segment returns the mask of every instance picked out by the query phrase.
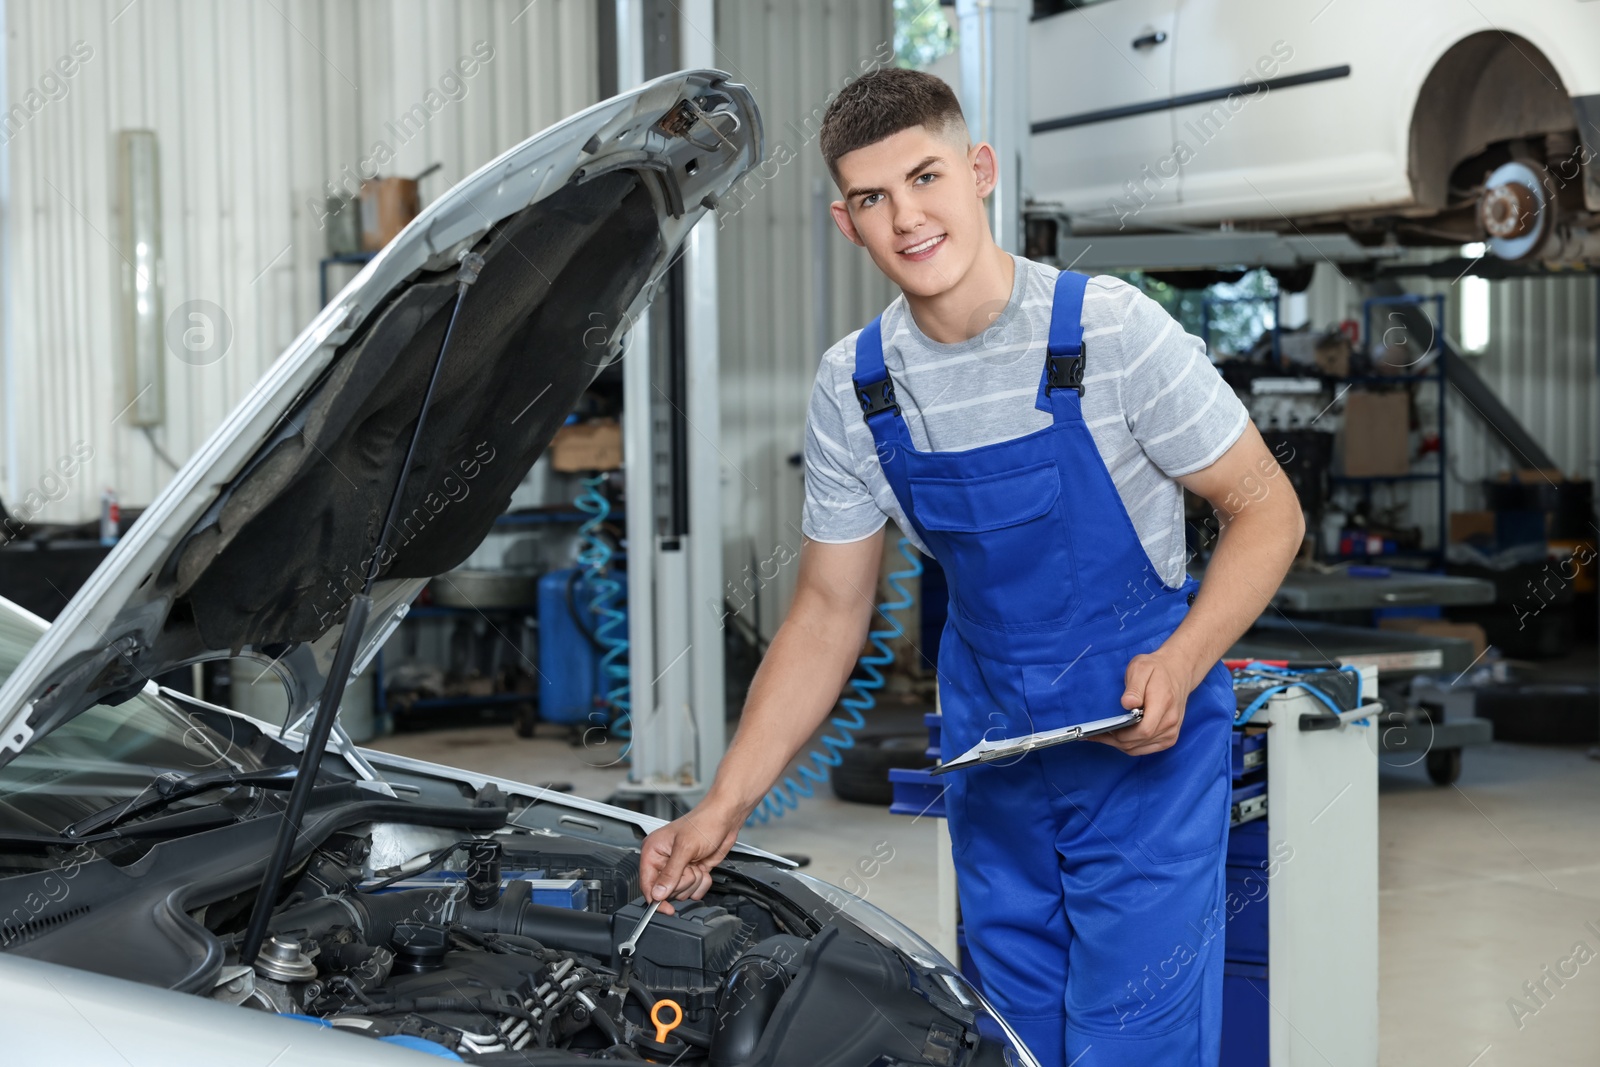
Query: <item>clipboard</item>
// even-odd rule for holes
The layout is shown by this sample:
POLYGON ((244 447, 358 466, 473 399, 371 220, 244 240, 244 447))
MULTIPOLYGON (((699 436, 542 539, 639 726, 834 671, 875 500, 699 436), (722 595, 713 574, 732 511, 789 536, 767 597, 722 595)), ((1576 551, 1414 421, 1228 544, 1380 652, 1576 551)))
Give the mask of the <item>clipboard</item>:
POLYGON ((929 770, 936 775, 954 770, 1022 755, 1031 751, 1115 731, 1140 722, 1143 716, 1143 708, 1136 708, 1117 715, 1057 729, 1011 738, 981 741, 966 752, 951 760, 944 761, 929 770))

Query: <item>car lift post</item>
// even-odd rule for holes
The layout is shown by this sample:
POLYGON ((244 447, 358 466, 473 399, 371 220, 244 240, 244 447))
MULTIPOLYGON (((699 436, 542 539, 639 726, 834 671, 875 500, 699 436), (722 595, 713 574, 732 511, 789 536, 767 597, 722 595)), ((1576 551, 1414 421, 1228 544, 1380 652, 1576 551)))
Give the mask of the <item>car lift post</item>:
MULTIPOLYGON (((681 258, 670 268, 652 308, 631 325, 623 365, 624 409, 622 418, 628 491, 626 514, 631 725, 629 778, 615 796, 642 798, 645 813, 670 820, 701 798, 726 748, 723 636, 721 632, 722 575, 720 415, 716 226, 707 218, 688 235, 681 258)), ((715 26, 714 0, 615 0, 618 91, 679 68, 717 67, 714 46, 696 27, 715 26)))

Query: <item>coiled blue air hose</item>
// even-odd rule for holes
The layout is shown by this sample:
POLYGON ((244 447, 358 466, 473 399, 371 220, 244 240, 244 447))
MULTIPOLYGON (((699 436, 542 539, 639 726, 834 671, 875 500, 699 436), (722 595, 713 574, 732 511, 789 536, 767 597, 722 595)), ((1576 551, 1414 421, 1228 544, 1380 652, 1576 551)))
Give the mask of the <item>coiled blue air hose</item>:
POLYGON ((897 598, 876 606, 891 628, 870 631, 868 638, 876 651, 861 655, 858 664, 866 676, 849 680, 856 693, 842 697, 840 705, 849 711, 851 717, 835 716, 830 721, 837 729, 837 734, 823 734, 820 747, 809 752, 809 766, 804 761, 796 768, 798 776, 787 776, 773 788, 745 822, 747 827, 782 817, 788 809, 797 808, 800 798, 814 795, 814 787, 828 781, 829 769, 842 763, 840 752, 855 745, 854 733, 865 725, 864 713, 876 706, 873 692, 884 687, 884 677, 879 668, 891 664, 895 659, 887 641, 903 636, 904 630, 897 615, 914 604, 916 600, 901 582, 923 574, 921 559, 903 536, 897 546, 910 567, 889 574, 887 583, 897 598))
POLYGON ((626 756, 631 745, 631 711, 628 661, 627 614, 614 605, 622 590, 622 584, 609 575, 614 552, 597 530, 610 514, 611 504, 601 490, 607 480, 604 473, 582 480, 584 490, 575 501, 575 507, 591 516, 577 529, 581 545, 576 559, 585 572, 585 583, 592 593, 587 609, 599 620, 594 631, 595 640, 605 649, 599 661, 599 683, 604 690, 599 695, 607 710, 602 717, 609 732, 625 742, 618 758, 626 756))

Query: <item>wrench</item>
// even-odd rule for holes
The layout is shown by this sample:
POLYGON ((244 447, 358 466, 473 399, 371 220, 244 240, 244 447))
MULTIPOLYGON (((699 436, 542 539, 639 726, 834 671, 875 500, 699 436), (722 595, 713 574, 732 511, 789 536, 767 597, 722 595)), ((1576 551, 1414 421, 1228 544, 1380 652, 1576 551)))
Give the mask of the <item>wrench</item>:
POLYGON ((660 907, 663 902, 658 900, 651 904, 632 932, 629 938, 619 945, 618 951, 621 956, 630 957, 634 954, 638 940, 660 907))

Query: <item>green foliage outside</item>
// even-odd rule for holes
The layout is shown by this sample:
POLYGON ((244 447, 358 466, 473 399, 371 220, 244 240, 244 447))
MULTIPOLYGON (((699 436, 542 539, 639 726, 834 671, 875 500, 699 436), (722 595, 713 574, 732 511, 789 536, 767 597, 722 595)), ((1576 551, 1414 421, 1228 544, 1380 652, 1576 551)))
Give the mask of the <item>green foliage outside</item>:
POLYGON ((945 54, 956 49, 956 28, 937 0, 893 0, 895 27, 894 48, 897 66, 908 68, 924 68, 945 54))
POLYGON ((1267 298, 1259 301, 1231 303, 1213 303, 1210 315, 1210 353, 1214 358, 1224 354, 1241 354, 1247 352, 1260 336, 1273 325, 1273 304, 1270 298, 1277 292, 1277 283, 1266 270, 1255 270, 1248 273, 1236 283, 1217 283, 1203 290, 1181 290, 1149 277, 1141 271, 1109 272, 1137 286, 1172 315, 1186 331, 1196 336, 1204 336, 1203 298, 1208 295, 1215 301, 1232 300, 1248 297, 1267 298))

